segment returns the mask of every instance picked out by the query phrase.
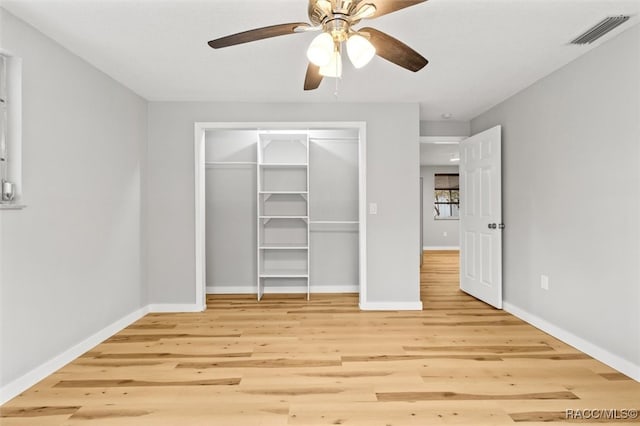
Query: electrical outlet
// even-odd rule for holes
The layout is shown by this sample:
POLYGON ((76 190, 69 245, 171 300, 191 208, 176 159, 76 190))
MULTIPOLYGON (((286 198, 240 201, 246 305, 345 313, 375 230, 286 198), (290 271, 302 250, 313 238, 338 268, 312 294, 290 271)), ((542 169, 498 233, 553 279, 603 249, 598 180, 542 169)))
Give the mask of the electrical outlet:
POLYGON ((443 236, 446 237, 447 237, 448 234, 447 231, 443 231, 443 236))
POLYGON ((540 284, 541 288, 545 290, 549 290, 549 277, 546 275, 541 275, 540 280, 540 284))
POLYGON ((369 203, 369 214, 372 215, 376 215, 377 213, 377 203, 369 203))

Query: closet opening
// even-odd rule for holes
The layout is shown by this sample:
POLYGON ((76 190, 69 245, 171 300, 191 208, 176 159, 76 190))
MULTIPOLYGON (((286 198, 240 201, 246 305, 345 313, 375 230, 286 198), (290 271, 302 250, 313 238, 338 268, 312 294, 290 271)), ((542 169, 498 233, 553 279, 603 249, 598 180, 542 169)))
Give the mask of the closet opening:
POLYGON ((206 294, 254 294, 259 302, 267 294, 281 293, 298 294, 308 300, 316 293, 358 293, 361 302, 366 298, 366 127, 364 122, 308 122, 304 123, 195 123, 195 178, 196 304, 206 310, 206 294))

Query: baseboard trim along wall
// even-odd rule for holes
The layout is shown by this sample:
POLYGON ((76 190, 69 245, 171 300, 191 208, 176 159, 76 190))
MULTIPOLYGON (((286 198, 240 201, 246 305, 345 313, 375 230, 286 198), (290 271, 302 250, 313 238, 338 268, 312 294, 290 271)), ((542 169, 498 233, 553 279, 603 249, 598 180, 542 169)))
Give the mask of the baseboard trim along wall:
POLYGON ((191 312, 199 312, 203 310, 196 304, 150 304, 131 313, 111 324, 79 343, 5 386, 0 389, 0 405, 5 403, 77 358, 94 347, 116 334, 148 313, 191 312))
POLYGON ((361 310, 374 311, 421 311, 423 308, 422 302, 419 301, 415 302, 361 302, 359 306, 361 310))
MULTIPOLYGON (((206 294, 256 294, 256 288, 251 286, 206 286, 206 294)), ((359 293, 359 285, 312 285, 310 287, 310 293, 359 293)), ((277 286, 267 286, 264 290, 264 294, 276 294, 291 293, 295 294, 307 292, 306 286, 293 287, 277 286)))
POLYGON ((94 347, 111 337, 134 322, 141 318, 149 312, 149 307, 143 307, 131 313, 116 321, 77 344, 15 380, 9 383, 0 389, 0 406, 15 397, 40 381, 66 365, 94 347))
POLYGON ((229 285, 231 286, 206 286, 206 294, 216 294, 220 295, 229 294, 255 294, 258 289, 254 286, 249 285, 245 286, 235 286, 229 285))
POLYGON ((319 285, 310 284, 310 291, 313 296, 313 293, 359 293, 359 285, 325 285, 317 284, 319 285))
POLYGON ((148 307, 148 313, 176 313, 187 312, 185 313, 194 312, 203 312, 203 308, 196 304, 149 304, 148 307))
MULTIPOLYGON (((9 383, 0 389, 0 406, 29 388, 136 321, 151 312, 198 312, 202 310, 197 304, 150 304, 131 313, 109 325, 91 336, 19 378, 9 383)), ((640 366, 632 363, 622 358, 518 307, 508 302, 503 303, 504 310, 519 318, 544 332, 549 334, 602 362, 607 365, 640 382, 640 366)), ((375 311, 386 311, 423 310, 422 302, 365 302, 359 304, 360 310, 375 311)), ((321 286, 326 292, 335 293, 349 293, 358 291, 357 286, 321 286)), ((292 292, 291 288, 276 287, 269 289, 276 293, 292 292)), ((235 289, 234 294, 243 294, 238 292, 238 288, 227 287, 223 289, 235 289)), ((215 294, 229 294, 219 292, 221 288, 217 288, 215 294)), ((212 288, 207 287, 208 294, 212 288)))
POLYGON ((528 312, 506 301, 503 304, 503 309, 508 312, 542 331, 587 354, 601 362, 613 368, 635 380, 640 382, 640 366, 632 363, 582 338, 528 312))
POLYGON ((423 246, 423 251, 459 251, 461 247, 457 246, 423 246))

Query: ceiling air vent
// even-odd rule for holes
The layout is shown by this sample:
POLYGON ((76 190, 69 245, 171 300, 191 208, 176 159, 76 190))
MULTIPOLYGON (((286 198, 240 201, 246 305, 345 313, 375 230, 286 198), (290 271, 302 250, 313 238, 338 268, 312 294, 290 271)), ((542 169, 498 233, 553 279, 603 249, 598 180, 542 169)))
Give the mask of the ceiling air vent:
POLYGON ((626 15, 621 15, 619 16, 607 17, 585 32, 570 42, 573 44, 582 45, 585 44, 590 44, 603 36, 626 21, 631 17, 626 15))

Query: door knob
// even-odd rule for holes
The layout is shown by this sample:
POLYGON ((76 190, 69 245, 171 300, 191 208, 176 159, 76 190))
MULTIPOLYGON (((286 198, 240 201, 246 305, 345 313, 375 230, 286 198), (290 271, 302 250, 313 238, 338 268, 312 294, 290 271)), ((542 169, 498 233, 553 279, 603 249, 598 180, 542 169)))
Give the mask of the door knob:
POLYGON ((489 225, 488 223, 488 228, 491 229, 495 229, 497 228, 497 224, 495 223, 490 223, 489 225))

